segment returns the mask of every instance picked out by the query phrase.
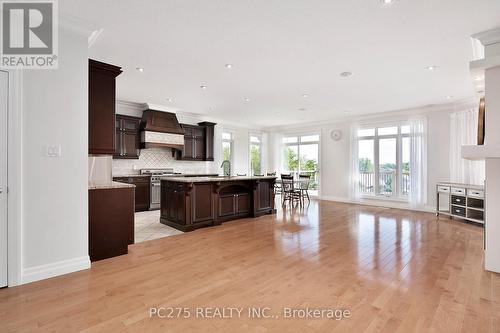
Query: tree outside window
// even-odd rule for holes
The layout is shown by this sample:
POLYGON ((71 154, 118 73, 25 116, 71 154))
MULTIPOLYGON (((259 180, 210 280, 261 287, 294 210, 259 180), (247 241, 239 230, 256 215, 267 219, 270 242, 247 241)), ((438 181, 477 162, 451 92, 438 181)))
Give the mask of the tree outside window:
POLYGON ((223 160, 227 160, 231 162, 232 162, 233 148, 233 134, 230 132, 223 132, 222 135, 222 156, 223 160))
POLYGON ((318 186, 318 171, 319 149, 319 135, 315 134, 310 135, 294 136, 290 136, 283 138, 284 149, 283 152, 283 169, 285 173, 293 173, 297 177, 301 174, 306 174, 311 176, 311 182, 309 186, 310 190, 317 190, 318 186))
POLYGON ((262 174, 261 142, 262 141, 260 136, 256 135, 251 135, 250 138, 250 164, 251 174, 262 174))

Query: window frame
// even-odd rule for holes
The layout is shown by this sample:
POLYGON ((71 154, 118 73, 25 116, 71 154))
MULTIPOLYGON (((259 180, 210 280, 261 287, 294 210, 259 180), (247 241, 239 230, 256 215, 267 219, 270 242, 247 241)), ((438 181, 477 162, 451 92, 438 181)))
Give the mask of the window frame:
POLYGON ((280 167, 281 173, 286 173, 288 172, 293 174, 295 173, 299 174, 306 171, 301 170, 300 165, 300 146, 305 145, 318 144, 318 157, 316 172, 316 181, 317 191, 318 195, 321 195, 321 174, 320 170, 321 166, 321 141, 322 137, 320 131, 316 131, 312 132, 306 131, 308 132, 298 132, 284 133, 281 142, 281 163, 280 167), (299 163, 297 171, 289 170, 285 170, 283 158, 285 150, 284 148, 291 146, 297 146, 297 158, 299 159, 299 163), (318 136, 318 141, 308 141, 302 142, 300 138, 306 136, 318 136), (285 138, 296 137, 298 141, 292 142, 284 142, 285 138))
MULTIPOLYGON (((400 121, 400 122, 365 124, 356 129, 358 130, 375 129, 374 135, 359 137, 356 131, 356 142, 359 150, 359 141, 366 140, 373 140, 374 162, 374 189, 373 193, 360 192, 361 198, 372 199, 380 199, 402 201, 408 201, 411 190, 411 186, 406 196, 403 192, 403 164, 402 160, 403 138, 410 138, 411 134, 409 133, 402 133, 401 128, 410 124, 406 121, 400 121), (396 141, 396 171, 395 184, 391 195, 380 194, 380 167, 379 163, 380 151, 380 139, 390 139, 395 137, 396 141), (389 127, 397 127, 397 134, 391 134, 379 135, 379 128, 386 128, 389 127)), ((358 163, 358 174, 359 172, 359 161, 358 163)), ((359 153, 358 155, 358 162, 359 160, 359 153)))
POLYGON ((234 150, 234 131, 228 129, 224 129, 221 133, 221 162, 225 160, 224 157, 224 143, 229 143, 230 147, 230 162, 232 166, 233 164, 235 151, 234 150), (230 139, 224 139, 224 134, 226 133, 230 134, 230 139))
POLYGON ((251 153, 251 149, 253 145, 258 146, 259 148, 260 173, 261 174, 263 174, 263 162, 262 158, 263 154, 262 155, 263 144, 262 139, 263 141, 263 137, 262 133, 252 132, 248 134, 248 167, 250 176, 254 176, 254 171, 252 168, 251 153), (257 137, 259 141, 258 143, 252 142, 251 138, 253 137, 257 137))

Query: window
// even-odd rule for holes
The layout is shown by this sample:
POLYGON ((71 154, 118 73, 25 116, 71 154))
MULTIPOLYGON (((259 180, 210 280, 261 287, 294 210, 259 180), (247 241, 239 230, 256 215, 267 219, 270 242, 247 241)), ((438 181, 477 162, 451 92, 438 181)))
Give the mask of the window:
POLYGON ((319 155, 319 144, 320 138, 319 134, 309 134, 305 135, 301 135, 287 136, 283 138, 283 145, 284 147, 283 154, 282 173, 292 173, 296 178, 301 174, 306 174, 311 176, 310 190, 314 191, 318 189, 318 183, 319 175, 318 171, 319 155))
POLYGON ((249 148, 250 156, 250 170, 252 175, 255 175, 262 174, 262 146, 262 140, 260 135, 250 135, 250 144, 249 148))
POLYGON ((232 132, 224 131, 222 134, 222 161, 227 160, 231 162, 232 164, 233 160, 233 153, 234 141, 233 134, 232 132))
POLYGON ((359 191, 363 194, 371 196, 396 197, 407 198, 410 192, 410 127, 406 124, 395 125, 380 127, 371 127, 358 130, 358 155, 359 191))

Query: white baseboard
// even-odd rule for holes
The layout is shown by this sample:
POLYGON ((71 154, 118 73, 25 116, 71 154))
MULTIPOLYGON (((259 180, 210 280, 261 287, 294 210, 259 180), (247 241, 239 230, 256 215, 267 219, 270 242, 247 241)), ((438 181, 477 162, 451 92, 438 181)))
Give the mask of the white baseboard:
POLYGON ((379 207, 400 209, 407 210, 435 213, 435 208, 431 206, 425 206, 421 208, 412 208, 409 204, 402 202, 393 201, 385 200, 352 200, 348 198, 329 196, 321 196, 320 200, 332 201, 346 203, 379 207))
POLYGON ((89 255, 77 258, 71 259, 43 265, 23 269, 22 278, 22 284, 24 284, 49 278, 81 270, 87 269, 91 267, 89 255))

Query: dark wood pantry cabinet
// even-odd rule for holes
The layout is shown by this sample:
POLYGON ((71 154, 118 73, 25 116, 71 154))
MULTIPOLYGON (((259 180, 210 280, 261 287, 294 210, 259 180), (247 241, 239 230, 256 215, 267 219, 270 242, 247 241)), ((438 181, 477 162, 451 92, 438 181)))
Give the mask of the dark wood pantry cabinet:
POLYGON ((138 159, 140 152, 140 128, 141 118, 140 118, 116 114, 115 129, 116 133, 115 140, 115 152, 113 158, 118 159, 138 159))
POLYGON ((96 154, 111 155, 115 154, 115 103, 116 77, 122 72, 120 67, 89 59, 88 105, 89 111, 89 154, 96 154))

